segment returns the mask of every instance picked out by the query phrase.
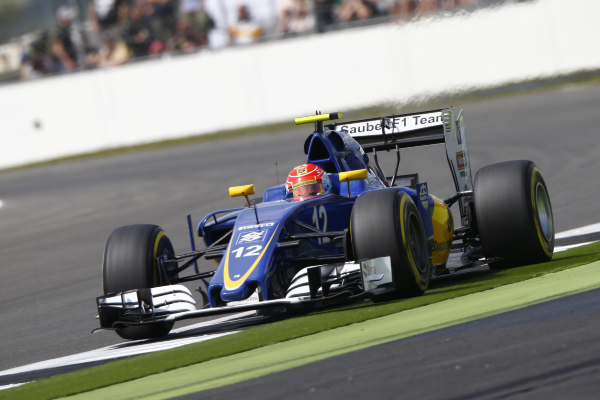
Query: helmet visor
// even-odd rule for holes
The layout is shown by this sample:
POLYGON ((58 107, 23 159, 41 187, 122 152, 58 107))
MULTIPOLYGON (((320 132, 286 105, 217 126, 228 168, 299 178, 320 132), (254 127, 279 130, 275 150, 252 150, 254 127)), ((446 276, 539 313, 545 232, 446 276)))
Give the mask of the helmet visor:
POLYGON ((321 194, 325 192, 325 189, 323 183, 317 183, 301 186, 293 189, 293 198, 302 198, 311 196, 315 196, 321 194))

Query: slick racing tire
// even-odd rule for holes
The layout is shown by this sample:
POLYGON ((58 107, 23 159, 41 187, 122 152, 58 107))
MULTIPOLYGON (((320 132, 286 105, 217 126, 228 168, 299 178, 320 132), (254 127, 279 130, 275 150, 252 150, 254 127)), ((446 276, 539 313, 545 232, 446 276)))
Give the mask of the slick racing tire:
MULTIPOLYGON (((155 225, 137 224, 117 228, 112 232, 107 241, 104 253, 103 264, 103 287, 105 295, 136 289, 153 288, 167 283, 160 276, 156 258, 165 253, 173 256, 174 252, 171 242, 161 227, 155 225)), ((116 328, 117 334, 126 339, 139 339, 165 336, 170 330, 173 324, 158 322, 151 325, 116 328)))
POLYGON ((518 160, 489 165, 479 170, 475 176, 474 189, 474 205, 477 226, 485 258, 500 258, 488 263, 490 269, 499 269, 514 266, 545 262, 551 259, 554 251, 555 237, 552 209, 546 185, 541 173, 532 161, 518 160))
POLYGON ((384 300, 421 295, 428 288, 430 271, 430 263, 426 235, 417 207, 408 195, 400 189, 386 189, 365 193, 358 197, 353 208, 351 216, 351 238, 356 260, 367 259, 389 256, 391 260, 394 290, 388 294, 373 300, 384 300))

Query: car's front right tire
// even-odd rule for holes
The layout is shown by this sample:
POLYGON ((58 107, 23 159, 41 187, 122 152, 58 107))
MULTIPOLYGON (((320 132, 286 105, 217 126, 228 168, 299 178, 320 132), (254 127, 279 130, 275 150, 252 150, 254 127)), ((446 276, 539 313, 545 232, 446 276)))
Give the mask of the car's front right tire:
MULTIPOLYGON (((173 246, 162 228, 156 225, 142 224, 137 224, 120 227, 114 230, 109 237, 106 244, 103 261, 103 287, 105 295, 124 292, 129 290, 151 288, 159 286, 163 283, 157 263, 157 257, 166 253, 170 255, 174 254, 173 246)), ((149 325, 133 326, 117 326, 116 333, 126 339, 141 339, 165 336, 173 326, 173 323, 157 322, 149 325)))

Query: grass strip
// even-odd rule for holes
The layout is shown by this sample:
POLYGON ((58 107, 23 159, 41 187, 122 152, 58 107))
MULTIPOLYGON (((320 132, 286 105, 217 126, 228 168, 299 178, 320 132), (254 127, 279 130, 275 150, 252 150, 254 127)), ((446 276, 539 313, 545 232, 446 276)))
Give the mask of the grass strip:
POLYGON ((215 359, 337 328, 473 293, 483 291, 594 262, 600 260, 600 242, 556 254, 551 262, 494 272, 485 270, 462 274, 434 281, 425 295, 420 297, 379 304, 369 302, 356 304, 339 309, 328 310, 252 328, 234 335, 219 338, 178 348, 134 357, 37 381, 0 392, 0 397, 15 399, 51 399, 76 394, 215 359))

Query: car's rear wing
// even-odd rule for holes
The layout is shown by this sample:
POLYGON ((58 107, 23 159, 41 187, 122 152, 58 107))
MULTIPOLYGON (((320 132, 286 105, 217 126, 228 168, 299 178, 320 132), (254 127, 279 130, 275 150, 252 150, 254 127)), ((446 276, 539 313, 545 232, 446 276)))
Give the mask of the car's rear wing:
MULTIPOLYGON (((446 154, 457 192, 469 192, 473 190, 472 178, 466 140, 464 122, 461 111, 455 120, 453 109, 441 109, 423 112, 352 121, 342 123, 338 122, 328 125, 330 129, 347 133, 355 139, 366 152, 376 152, 382 150, 387 150, 405 148, 444 143, 446 148, 446 154)), ((472 199, 472 195, 467 193, 459 197, 461 218, 463 226, 467 226, 467 205, 472 199)))
POLYGON ((397 146, 403 148, 444 143, 443 110, 433 110, 422 113, 418 113, 359 120, 342 123, 338 122, 328 126, 332 129, 350 134, 361 146, 366 152, 393 149, 397 146))

